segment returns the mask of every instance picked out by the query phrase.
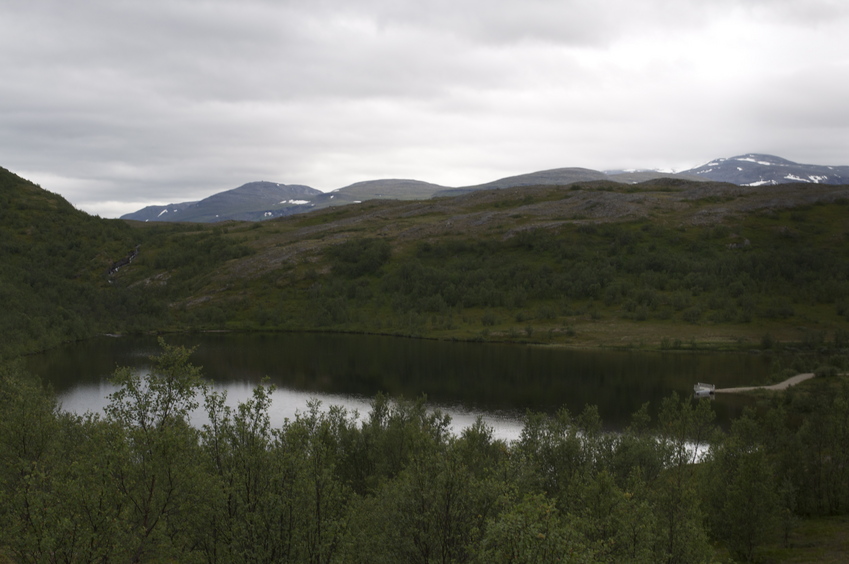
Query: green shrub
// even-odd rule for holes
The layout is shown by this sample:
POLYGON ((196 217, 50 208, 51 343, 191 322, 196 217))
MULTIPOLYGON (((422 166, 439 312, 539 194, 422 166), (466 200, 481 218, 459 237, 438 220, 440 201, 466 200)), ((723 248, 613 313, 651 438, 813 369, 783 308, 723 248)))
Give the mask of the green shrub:
POLYGON ((497 323, 497 319, 493 312, 487 310, 483 315, 481 319, 482 324, 487 327, 491 327, 497 323))
POLYGON ((828 365, 824 365, 816 368, 814 372, 816 378, 828 377, 829 378, 837 376, 838 372, 838 368, 834 366, 828 365))
POLYGON ((697 324, 701 318, 702 312, 701 308, 697 307, 690 307, 682 312, 682 319, 687 322, 693 324, 697 324))
POLYGON ((360 238, 351 240, 326 250, 332 261, 333 273, 350 278, 356 278, 362 276, 374 274, 389 260, 391 253, 390 245, 386 240, 371 238, 360 238))
POLYGON ((833 343, 835 348, 839 349, 846 348, 849 344, 849 330, 839 328, 834 330, 833 343))

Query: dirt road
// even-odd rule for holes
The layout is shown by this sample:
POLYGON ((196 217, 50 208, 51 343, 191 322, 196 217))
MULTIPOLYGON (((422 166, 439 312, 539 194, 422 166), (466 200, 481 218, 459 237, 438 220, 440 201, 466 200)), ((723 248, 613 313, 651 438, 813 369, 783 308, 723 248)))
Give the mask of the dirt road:
POLYGON ((740 387, 731 388, 715 389, 713 393, 734 393, 751 391, 756 389, 779 390, 784 390, 791 386, 814 377, 814 373, 803 373, 792 377, 780 383, 772 385, 764 386, 740 387))

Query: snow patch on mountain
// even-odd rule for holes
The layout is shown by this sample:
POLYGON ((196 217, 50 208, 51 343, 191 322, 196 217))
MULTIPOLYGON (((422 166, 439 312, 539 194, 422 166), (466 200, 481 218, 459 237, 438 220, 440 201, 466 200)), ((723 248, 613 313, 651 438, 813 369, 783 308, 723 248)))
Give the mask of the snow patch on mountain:
POLYGON ((755 163, 760 165, 769 166, 777 165, 778 163, 767 161, 758 160, 754 158, 750 157, 737 157, 733 160, 755 163))

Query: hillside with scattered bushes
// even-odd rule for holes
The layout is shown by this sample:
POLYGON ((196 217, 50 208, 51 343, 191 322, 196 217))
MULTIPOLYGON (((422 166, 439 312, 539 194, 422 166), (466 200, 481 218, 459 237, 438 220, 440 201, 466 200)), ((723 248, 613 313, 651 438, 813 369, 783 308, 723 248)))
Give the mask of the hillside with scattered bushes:
POLYGON ((768 348, 777 343, 847 346, 849 335, 849 187, 793 184, 751 187, 663 178, 632 186, 607 182, 494 190, 426 201, 372 201, 259 223, 163 224, 104 220, 79 212, 61 198, 4 171, 0 222, 4 301, 10 304, 1 317, 6 354, 34 350, 99 333, 211 330, 309 330, 363 332, 447 339, 537 342, 582 347, 608 346, 663 348, 768 348), (112 269, 131 254, 133 261, 112 269))

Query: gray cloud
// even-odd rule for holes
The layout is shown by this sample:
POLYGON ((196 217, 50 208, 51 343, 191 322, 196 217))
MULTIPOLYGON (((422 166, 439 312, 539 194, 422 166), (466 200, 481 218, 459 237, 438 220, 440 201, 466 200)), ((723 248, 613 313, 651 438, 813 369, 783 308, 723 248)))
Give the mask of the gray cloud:
POLYGON ((119 215, 147 204, 191 200, 259 178, 331 189, 369 178, 408 177, 455 185, 483 182, 502 176, 561 166, 614 167, 683 167, 742 152, 763 151, 806 162, 846 165, 849 119, 844 108, 849 85, 849 4, 827 0, 603 0, 599 2, 534 0, 306 0, 272 1, 105 0, 76 3, 54 0, 24 3, 0 0, 0 163, 96 214, 119 215))

